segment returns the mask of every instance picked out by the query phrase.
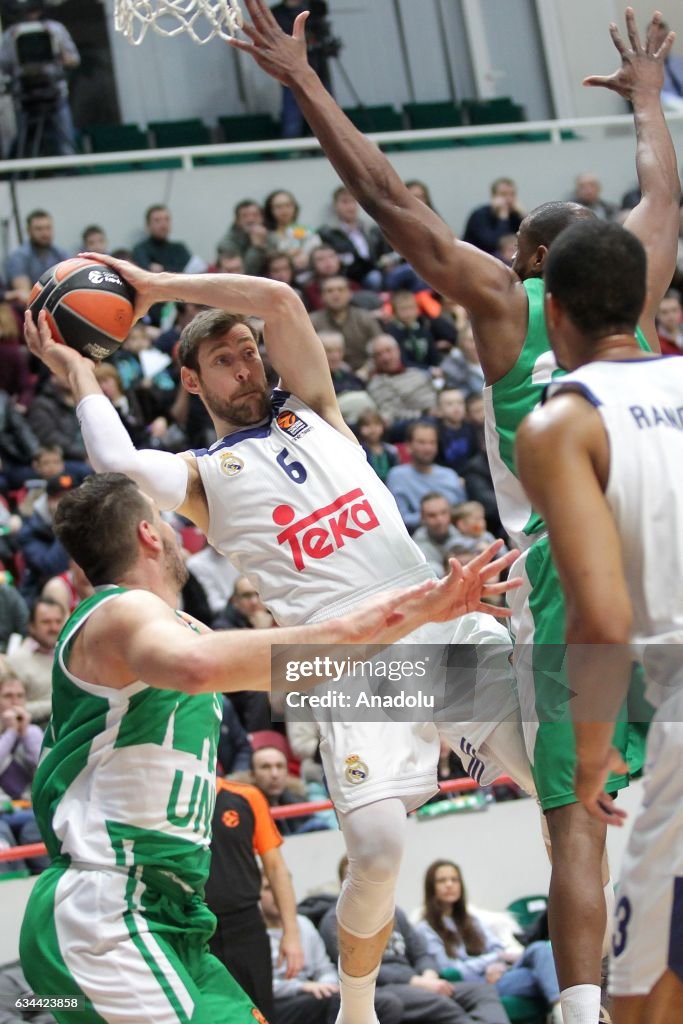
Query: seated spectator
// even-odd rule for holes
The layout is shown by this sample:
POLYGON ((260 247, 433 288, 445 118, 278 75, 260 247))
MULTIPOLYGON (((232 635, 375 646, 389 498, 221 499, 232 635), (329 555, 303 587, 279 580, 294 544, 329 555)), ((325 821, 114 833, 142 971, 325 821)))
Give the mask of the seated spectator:
POLYGON ((374 367, 367 389, 387 427, 391 429, 391 437, 401 441, 406 425, 419 418, 433 413, 436 403, 437 394, 429 374, 415 367, 409 368, 403 364, 398 343, 391 335, 381 334, 368 346, 374 367))
POLYGON ((26 706, 34 724, 45 727, 51 714, 52 680, 52 667, 57 639, 67 617, 63 606, 52 598, 38 597, 31 609, 27 637, 20 646, 7 660, 10 667, 23 684, 26 698, 26 706))
MULTIPOLYGON (((472 500, 461 503, 453 509, 452 522, 461 537, 480 543, 486 546, 494 541, 495 537, 487 530, 486 525, 485 511, 483 503, 472 500)), ((500 552, 505 553, 505 547, 500 552)))
POLYGON ((11 290, 17 293, 15 297, 22 303, 26 303, 33 285, 45 271, 57 263, 67 258, 67 252, 54 244, 54 226, 52 216, 44 209, 35 209, 28 214, 26 221, 28 240, 9 254, 6 264, 5 276, 11 290))
POLYGON ((25 518, 31 515, 36 501, 40 496, 45 494, 47 481, 53 477, 68 475, 62 449, 59 445, 41 445, 36 451, 31 462, 32 476, 24 482, 28 493, 22 498, 19 508, 20 515, 25 518))
POLYGON ((553 1023, 561 1024, 562 1017, 559 1005, 559 987, 551 947, 548 942, 534 942, 520 954, 507 950, 475 915, 468 912, 466 892, 460 869, 450 861, 440 860, 431 864, 425 875, 424 918, 417 927, 440 971, 456 970, 463 980, 484 981, 496 986, 499 995, 511 995, 543 999, 546 1003, 553 1023))
POLYGON ((295 283, 296 270, 292 259, 287 253, 279 252, 271 252, 266 257, 262 274, 266 278, 284 283, 290 286, 303 301, 303 295, 301 291, 295 283))
POLYGON ((232 225, 217 245, 218 252, 238 252, 243 261, 245 273, 257 276, 261 274, 267 250, 267 242, 268 230, 264 223, 263 211, 258 203, 251 199, 244 199, 237 203, 234 209, 232 225))
POLYGON ((323 243, 333 247, 339 256, 343 272, 348 278, 371 290, 380 290, 382 286, 382 272, 375 267, 375 257, 370 232, 360 217, 360 208, 358 202, 345 186, 340 186, 333 192, 333 206, 336 219, 335 223, 322 226, 317 231, 323 243))
POLYGON ((273 1024, 334 1024, 339 1006, 338 993, 337 973, 325 950, 323 941, 312 923, 304 916, 298 914, 296 919, 303 952, 303 962, 296 976, 291 977, 280 955, 280 949, 283 938, 283 924, 281 912, 275 900, 270 882, 264 876, 261 887, 261 909, 269 937, 273 970, 273 1024))
POLYGON ((397 466, 390 470, 386 483, 388 488, 393 494, 404 522, 411 533, 415 530, 420 523, 421 512, 420 507, 421 500, 426 494, 436 492, 442 494, 454 505, 465 499, 465 491, 462 481, 453 470, 443 466, 435 465, 438 448, 438 435, 436 426, 427 422, 419 422, 409 425, 407 436, 410 460, 408 464, 397 466))
POLYGON ((442 357, 437 338, 430 319, 421 314, 415 295, 407 291, 397 291, 392 294, 391 303, 393 314, 392 318, 385 322, 385 332, 395 338, 399 344, 402 360, 407 367, 415 366, 424 369, 430 369, 438 367, 442 357))
POLYGON ((19 960, 0 965, 0 1023, 5 1024, 22 1024, 26 1022, 32 1024, 55 1024, 55 1018, 46 1010, 34 1009, 40 1002, 28 984, 19 960))
MULTIPOLYGON (((165 328, 153 341, 153 346, 168 355, 172 356, 176 345, 184 328, 193 320, 195 316, 206 307, 192 303, 178 302, 176 306, 176 314, 171 326, 165 328)), ((235 272, 237 271, 220 270, 220 272, 235 272)))
POLYGON ((370 411, 362 414, 358 419, 357 428, 358 434, 369 463, 381 480, 385 483, 390 470, 400 462, 397 448, 384 440, 386 427, 382 416, 377 412, 370 411))
POLYGON ((21 342, 20 324, 13 308, 8 302, 0 301, 0 390, 9 394, 14 401, 19 412, 25 414, 34 394, 35 386, 34 377, 29 370, 29 353, 21 342))
POLYGON ((367 393, 364 382, 349 369, 344 360, 345 354, 344 336, 339 332, 326 332, 320 332, 319 337, 325 350, 335 392, 341 413, 346 423, 355 428, 360 416, 375 409, 373 401, 367 393))
MULTIPOLYGON (((191 252, 183 242, 170 240, 171 224, 171 212, 165 204, 154 204, 147 209, 145 216, 146 237, 132 249, 132 260, 140 267, 155 272, 165 271, 180 273, 185 272, 194 260, 191 252)), ((204 261, 198 260, 197 265, 190 267, 194 273, 207 269, 204 261)))
POLYGON ((8 642, 13 633, 24 637, 27 631, 29 616, 29 611, 24 599, 18 591, 7 579, 7 574, 0 572, 0 653, 5 653, 8 642))
POLYGON ((489 530, 494 536, 507 539, 501 523, 486 449, 483 445, 478 452, 467 462, 463 470, 463 475, 468 496, 472 500, 480 502, 484 507, 487 526, 489 530))
POLYGON ((437 492, 429 492, 423 496, 420 502, 420 523, 413 536, 414 541, 423 553, 428 562, 438 576, 443 576, 449 571, 446 562, 448 552, 461 537, 451 521, 452 511, 451 505, 445 497, 437 492))
MULTIPOLYGON (((288 774, 287 758, 283 750, 273 746, 265 746, 253 751, 251 764, 252 770, 252 780, 264 795, 271 807, 282 807, 307 801, 305 789, 299 780, 288 774)), ((286 836, 327 829, 328 825, 314 814, 277 819, 277 825, 281 835, 286 836)))
POLYGON ((69 474, 50 478, 47 483, 45 493, 35 501, 32 514, 28 517, 18 534, 17 541, 25 561, 26 572, 21 584, 22 593, 29 600, 33 600, 40 592, 47 581, 52 577, 66 571, 70 561, 65 550, 55 535, 52 524, 54 515, 62 496, 78 485, 76 479, 69 474))
POLYGON ((311 314, 311 320, 315 329, 318 333, 330 331, 340 332, 344 335, 346 360, 353 371, 359 371, 367 362, 367 347, 369 342, 381 334, 381 328, 376 318, 371 314, 352 305, 352 292, 348 279, 340 276, 325 279, 322 284, 323 309, 311 314))
POLYGON ((238 576, 234 584, 231 598, 221 614, 213 621, 212 628, 218 629, 271 628, 274 624, 273 617, 262 602, 256 585, 246 576, 238 576))
POLYGON ((226 248, 217 252, 214 265, 208 268, 210 272, 236 274, 245 274, 246 270, 243 257, 237 250, 226 248))
POLYGON ((471 428, 475 436, 476 442, 476 450, 479 451, 485 448, 485 405, 482 393, 478 392, 472 392, 465 398, 465 404, 466 414, 465 421, 471 428))
POLYGON ((269 250, 287 253, 292 259, 297 272, 307 269, 310 253, 321 241, 318 235, 298 222, 300 208, 293 195, 285 190, 276 190, 268 195, 264 203, 264 221, 268 230, 267 245, 269 250))
POLYGON ((0 492, 6 493, 11 490, 19 489, 33 474, 31 462, 39 446, 39 440, 17 407, 16 403, 6 391, 0 391, 0 492))
MULTIPOLYGON (((326 279, 343 276, 340 257, 333 247, 325 244, 318 246, 311 251, 310 258, 309 273, 304 280, 301 276, 303 296, 308 308, 312 313, 324 307, 322 296, 322 285, 326 279)), ((352 292, 358 290, 360 286, 357 282, 349 281, 349 286, 352 292)))
MULTIPOLYGON (((43 737, 43 731, 31 721, 31 715, 27 708, 24 688, 21 682, 6 665, 0 665, 0 846, 25 845, 42 842, 32 809, 15 808, 11 801, 30 800, 32 782, 38 763, 43 737)), ((46 856, 29 859, 28 864, 35 873, 47 867, 49 860, 46 856)), ((0 874, 24 868, 24 861, 0 862, 0 874)))
MULTIPOLYGON (((151 338, 144 323, 138 321, 132 327, 122 346, 111 357, 110 361, 119 374, 122 388, 125 393, 134 392, 145 423, 151 424, 159 417, 164 417, 174 399, 177 385, 173 375, 170 357, 153 349, 151 338)), ((169 427, 166 421, 163 425, 164 430, 169 427)))
POLYGON ((223 712, 217 753, 219 766, 218 774, 226 776, 236 773, 250 771, 252 750, 248 736, 238 716, 233 703, 228 695, 223 694, 223 712))
POLYGON ((524 215, 519 206, 516 184, 510 178, 500 177, 493 182, 490 189, 491 197, 489 203, 477 208, 469 215, 463 236, 463 240, 492 255, 498 251, 500 240, 504 235, 517 234, 524 215))
POLYGON ((295 977, 303 967, 304 959, 297 919, 296 902, 288 869, 281 852, 282 840, 263 795, 255 786, 219 778, 212 824, 211 865, 206 887, 206 902, 217 918, 217 928, 210 941, 210 950, 228 969, 231 975, 250 997, 258 1009, 272 1021, 273 1017, 273 985, 270 940, 259 907, 262 879, 257 857, 262 861, 264 879, 269 886, 273 903, 277 909, 282 927, 275 960, 290 977, 295 977))
POLYGON ((169 425, 164 417, 158 417, 148 428, 140 403, 134 390, 124 391, 121 376, 117 368, 113 363, 106 362, 95 365, 94 371, 101 389, 116 410, 127 432, 136 448, 158 447, 153 442, 157 439, 160 443, 169 425))
POLYGON ((100 226, 96 224, 90 224, 82 231, 82 251, 103 254, 108 254, 110 251, 109 244, 104 229, 100 226))
POLYGON ((466 394, 482 391, 485 383, 483 371, 479 361, 471 325, 468 320, 458 333, 457 345, 450 350, 441 362, 440 369, 445 380, 447 387, 460 389, 466 394))
POLYGON ((68 384, 61 381, 56 376, 51 376, 33 400, 27 415, 28 423, 42 446, 59 446, 64 454, 66 471, 80 480, 91 472, 75 408, 76 404, 68 384))
POLYGON ((617 206, 602 199, 602 184, 595 174, 584 173, 576 176, 574 193, 570 200, 590 210, 600 219, 606 221, 613 221, 617 213, 617 206))
POLYGON ((439 392, 436 412, 439 436, 439 462, 461 474, 467 461, 477 450, 477 439, 475 433, 466 421, 466 407, 465 398, 461 389, 447 388, 439 392))
POLYGON ((661 347, 662 354, 669 355, 676 355, 683 354, 683 310, 680 294, 671 288, 662 299, 659 305, 656 317, 657 331, 661 347))
POLYGON ((41 597, 55 600, 61 605, 68 616, 72 613, 80 602, 93 594, 94 589, 81 568, 70 558, 68 570, 48 580, 41 592, 41 597))
POLYGON ((499 240, 497 249, 494 255, 508 266, 512 266, 518 249, 518 240, 515 234, 503 235, 499 240))
MULTIPOLYGON (((403 1007, 403 1021, 427 1021, 431 1024, 474 1024, 479 1021, 488 1024, 507 1024, 508 1018, 498 995, 491 986, 480 982, 463 982, 453 983, 440 978, 434 958, 428 954, 424 941, 401 908, 396 907, 393 929, 383 954, 377 978, 376 1010, 378 1017, 382 1020, 380 1000, 388 994, 395 996, 403 1007)), ((338 960, 336 906, 331 906, 318 926, 328 954, 333 961, 338 960)), ((344 855, 339 864, 339 878, 343 885, 348 869, 348 858, 344 855)))
POLYGON ((234 585, 239 576, 238 572, 225 557, 221 555, 207 543, 202 549, 189 557, 186 561, 186 566, 201 586, 206 596, 211 613, 214 617, 222 613, 234 590, 234 585))

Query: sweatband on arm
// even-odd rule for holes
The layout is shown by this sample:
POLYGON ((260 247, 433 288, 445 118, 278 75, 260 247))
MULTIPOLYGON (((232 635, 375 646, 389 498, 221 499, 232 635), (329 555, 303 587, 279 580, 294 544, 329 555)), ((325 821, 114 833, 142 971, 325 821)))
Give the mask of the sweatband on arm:
POLYGON ((79 403, 76 410, 90 463, 97 472, 118 472, 129 476, 154 500, 161 510, 173 510, 183 503, 186 497, 188 482, 188 466, 184 459, 175 454, 154 450, 136 450, 115 408, 106 396, 99 394, 85 396, 79 403))

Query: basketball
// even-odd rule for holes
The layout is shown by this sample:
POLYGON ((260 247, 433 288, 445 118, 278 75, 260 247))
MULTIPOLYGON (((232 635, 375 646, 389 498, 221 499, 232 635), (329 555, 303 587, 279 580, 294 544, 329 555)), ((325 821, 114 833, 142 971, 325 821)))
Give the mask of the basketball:
POLYGON ((54 338, 94 360, 102 360, 118 349, 127 336, 133 323, 135 294, 131 286, 112 268, 95 260, 78 257, 63 261, 46 271, 34 285, 29 300, 29 307, 35 321, 42 308, 46 311, 50 328, 54 338))

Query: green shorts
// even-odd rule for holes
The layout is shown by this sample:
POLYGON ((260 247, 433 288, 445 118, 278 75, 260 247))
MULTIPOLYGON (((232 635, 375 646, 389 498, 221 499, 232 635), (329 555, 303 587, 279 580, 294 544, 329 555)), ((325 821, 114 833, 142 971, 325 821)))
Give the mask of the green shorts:
POLYGON ((51 1009, 59 1024, 142 1024, 254 1024, 265 1020, 219 960, 208 953, 207 943, 215 928, 215 918, 197 894, 179 899, 146 886, 139 877, 141 869, 131 868, 129 873, 106 870, 85 870, 53 865, 38 878, 30 896, 21 930, 20 951, 23 970, 36 996, 79 996, 79 1009, 51 1009))
MULTIPOLYGON (((574 780, 576 763, 575 742, 570 703, 571 692, 566 672, 565 621, 564 598, 546 536, 537 541, 518 561, 512 572, 523 577, 525 585, 512 595, 513 629, 515 636, 515 669, 527 750, 541 806, 547 810, 576 802, 574 780)), ((634 666, 631 690, 615 729, 614 742, 629 768, 629 774, 609 776, 609 791, 614 792, 628 785, 630 777, 640 772, 643 766, 648 726, 653 710, 645 700, 642 667, 634 666)))

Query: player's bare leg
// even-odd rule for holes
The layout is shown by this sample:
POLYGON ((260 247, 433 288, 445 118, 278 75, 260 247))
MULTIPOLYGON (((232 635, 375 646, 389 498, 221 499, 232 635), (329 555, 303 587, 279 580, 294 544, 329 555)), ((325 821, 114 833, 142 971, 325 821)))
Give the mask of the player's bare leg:
POLYGON ((600 1012, 601 961, 606 922, 606 913, 603 872, 606 827, 590 815, 581 804, 576 803, 547 811, 546 815, 552 848, 552 870, 549 899, 549 927, 562 995, 562 1008, 566 1024, 594 1024, 600 1012))
POLYGON ((672 970, 667 970, 654 987, 648 996, 622 997, 613 997, 613 1024, 680 1024, 683 1011, 683 981, 672 970))

